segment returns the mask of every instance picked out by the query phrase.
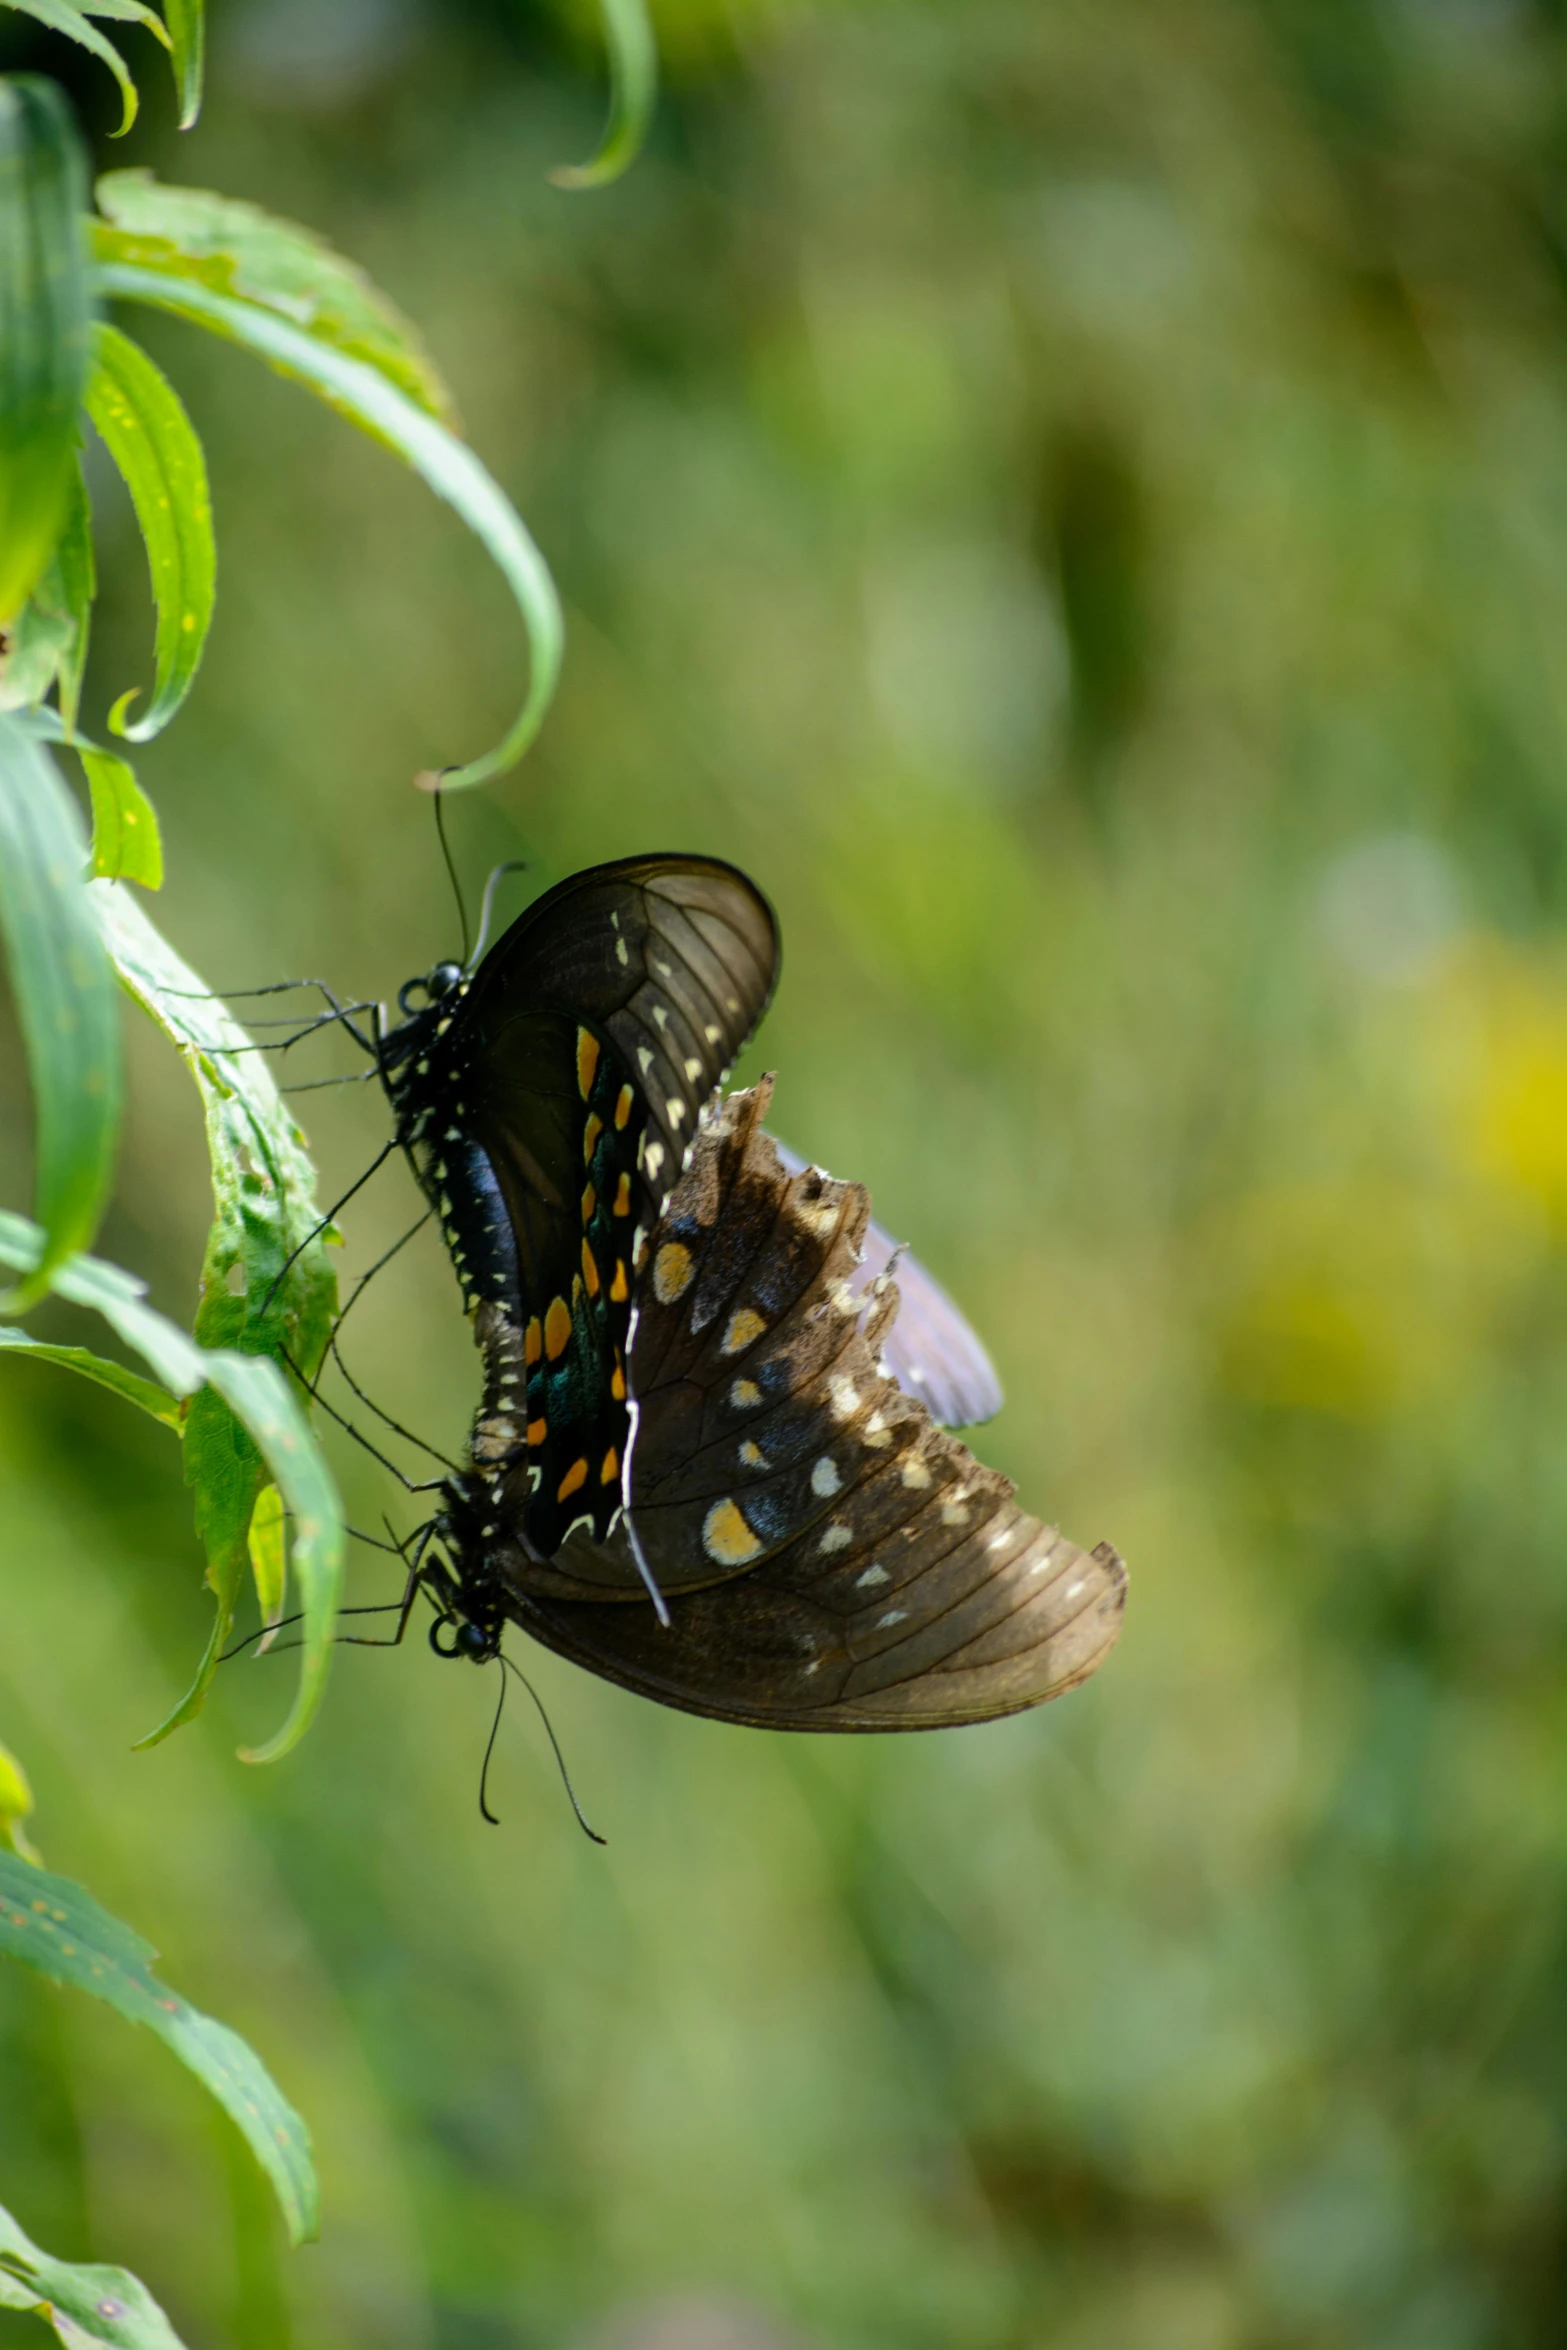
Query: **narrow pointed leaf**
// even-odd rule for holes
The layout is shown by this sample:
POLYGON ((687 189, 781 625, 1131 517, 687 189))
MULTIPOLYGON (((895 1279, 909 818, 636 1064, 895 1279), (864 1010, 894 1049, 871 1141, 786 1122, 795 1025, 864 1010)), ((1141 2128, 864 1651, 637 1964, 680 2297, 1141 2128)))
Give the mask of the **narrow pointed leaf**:
POLYGON ((38 705, 58 678, 63 730, 74 725, 87 653, 91 607, 96 588, 90 510, 79 463, 70 469, 63 520, 54 548, 23 609, 7 632, 8 648, 0 662, 0 709, 27 709, 38 705))
POLYGON ((108 879, 134 881, 153 891, 161 887, 163 875, 161 836, 155 811, 143 792, 130 765, 114 754, 83 745, 77 746, 91 792, 94 821, 92 856, 94 874, 108 879))
MULTIPOLYGON (((123 118, 115 135, 122 136, 133 126, 138 110, 138 95, 132 78, 117 47, 92 23, 84 9, 68 0, 5 0, 5 4, 62 34, 97 56, 111 71, 120 89, 123 118)), ((110 16, 119 12, 106 8, 93 12, 110 16)))
POLYGON ((200 443, 174 390, 152 360, 118 329, 105 325, 98 330, 97 361, 85 395, 89 414, 129 488, 147 554, 156 609, 155 688, 151 704, 137 720, 127 723, 116 710, 110 721, 112 730, 137 743, 153 738, 174 715, 188 692, 202 656, 214 603, 216 554, 206 467, 200 443))
POLYGON ((204 0, 165 0, 165 11, 172 52, 172 61, 180 108, 179 124, 182 129, 192 127, 200 113, 203 90, 205 31, 204 0))
POLYGON ((95 190, 103 219, 93 225, 98 257, 146 267, 273 310, 320 342, 370 364, 429 414, 456 428, 453 398, 415 326, 360 268, 302 225, 277 217, 248 202, 203 190, 165 184, 143 169, 128 169, 101 176, 95 190))
POLYGON ((55 85, 31 76, 0 77, 0 628, 18 614, 49 557, 64 517, 74 463, 79 411, 91 358, 92 299, 82 225, 87 189, 86 161, 65 101, 55 85))
POLYGON ((565 630, 557 591, 541 553, 503 492, 469 449, 374 368, 313 337, 270 310, 214 292, 204 285, 117 261, 100 264, 99 281, 105 293, 162 307, 247 345, 283 372, 311 386, 353 422, 397 451, 459 514, 490 551, 510 586, 529 633, 532 664, 523 708, 501 742, 491 751, 436 778, 449 790, 475 785, 506 771, 521 757, 539 730, 559 676, 565 630))
POLYGON ((119 1018, 113 976, 83 884, 86 847, 78 812, 48 754, 15 719, 0 717, 0 923, 29 1064, 35 1115, 35 1209, 46 1234, 37 1267, 20 1287, 0 1296, 0 1311, 18 1312, 48 1287, 52 1271, 93 1236, 111 1178, 121 1096, 119 1018))
MULTIPOLYGON (((336 1308, 336 1281, 327 1243, 337 1236, 321 1219, 304 1138, 246 1033, 164 941, 128 891, 101 882, 88 891, 121 981, 181 1051, 202 1096, 214 1191, 214 1220, 205 1249, 195 1333, 202 1346, 288 1360, 307 1381, 320 1365, 336 1308)), ((199 1711, 231 1627, 248 1565, 248 1534, 258 1494, 269 1478, 257 1430, 246 1428, 232 1393, 214 1388, 196 1394, 186 1420, 185 1463, 218 1607, 211 1640, 191 1691, 153 1737, 161 1737, 199 1711)), ((306 1617, 302 1685, 319 1695, 341 1571, 341 1534, 306 1539, 307 1522, 320 1522, 329 1504, 320 1491, 296 1497, 275 1462, 271 1471, 295 1513, 294 1564, 306 1617)), ((331 1524, 340 1526, 340 1513, 331 1495, 331 1524)), ((297 1712, 289 1735, 304 1727, 297 1712)))
POLYGON ((10 2214, 0 2206, 0 2308, 36 2315, 52 2326, 65 2350, 183 2350, 166 2316, 139 2280, 121 2268, 102 2264, 68 2263, 52 2258, 33 2243, 10 2214))
POLYGON ((559 167, 549 175, 554 184, 564 188, 585 189, 605 186, 623 175, 643 147, 657 97, 657 46, 644 0, 600 0, 611 76, 610 109, 604 135, 597 153, 584 165, 559 167))
POLYGON ((306 2241, 318 2232, 319 2196, 308 2132, 257 2056, 240 2037, 169 1990, 151 1970, 157 1953, 141 1936, 105 1911, 85 1889, 0 1851, 0 1950, 56 1981, 87 1992, 159 2035, 229 2113, 274 2185, 293 2243, 306 2241))
POLYGON ((0 1324, 0 1357, 8 1350, 74 1370, 136 1405, 177 1433, 182 1420, 177 1400, 163 1388, 118 1364, 82 1347, 38 1341, 10 1324, 0 1324))

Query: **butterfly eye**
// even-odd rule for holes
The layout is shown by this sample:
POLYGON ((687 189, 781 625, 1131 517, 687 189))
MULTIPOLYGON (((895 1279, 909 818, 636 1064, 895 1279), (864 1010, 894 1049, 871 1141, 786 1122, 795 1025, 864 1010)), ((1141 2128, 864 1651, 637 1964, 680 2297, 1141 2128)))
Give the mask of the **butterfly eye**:
POLYGON ((438 1002, 459 986, 463 975, 461 966, 453 962, 447 961, 436 964, 423 984, 431 1002, 438 1002))

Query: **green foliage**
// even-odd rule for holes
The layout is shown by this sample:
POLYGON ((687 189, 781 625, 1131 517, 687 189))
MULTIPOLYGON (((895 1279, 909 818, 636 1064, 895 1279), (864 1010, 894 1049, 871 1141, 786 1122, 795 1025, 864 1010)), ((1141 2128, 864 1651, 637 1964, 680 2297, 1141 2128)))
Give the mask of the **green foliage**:
POLYGON ((0 921, 32 1079, 36 1136, 35 1200, 46 1238, 27 1279, 0 1302, 5 1311, 18 1314, 45 1292, 56 1269, 92 1237, 108 1189, 119 1122, 121 1080, 117 1006, 113 978, 87 897, 83 874, 87 851, 76 808, 46 753, 13 718, 0 717, 0 921))
POLYGON ((77 747, 90 790, 93 813, 93 872, 98 877, 136 882, 153 891, 161 887, 163 875, 161 835, 155 811, 138 784, 133 768, 122 758, 78 740, 77 747))
POLYGON ((165 2315, 140 2281, 121 2268, 98 2264, 80 2264, 57 2261, 35 2245, 6 2210, 0 2206, 0 2308, 38 2315, 51 2325, 66 2350, 183 2350, 165 2315))
POLYGON ((514 765, 538 733, 558 680, 565 632, 558 595, 540 552, 512 506, 471 450, 414 402, 383 372, 258 303, 218 292, 183 271, 99 258, 98 283, 104 293, 161 307, 246 345, 280 371, 318 391, 335 409, 401 455, 464 520, 488 549, 505 577, 528 629, 532 657, 525 703, 504 738, 487 754, 428 779, 454 791, 489 780, 514 765))
POLYGON ((556 167, 549 176, 558 187, 581 189, 604 187, 622 177, 636 158, 645 141, 657 99, 657 46, 644 0, 600 0, 611 74, 611 102, 604 135, 597 153, 585 165, 556 167))
POLYGON ((247 1547, 262 1622, 269 1636, 258 1644, 258 1653, 270 1645, 270 1636, 282 1619, 286 1602, 287 1552, 285 1506, 277 1485, 267 1484, 257 1496, 248 1532, 247 1547))
POLYGON ((135 742, 150 740, 174 716, 191 687, 204 649, 215 597, 216 554, 206 470, 200 444, 171 385, 145 353, 111 325, 99 328, 96 365, 85 394, 87 412, 129 488, 148 557, 156 614, 156 682, 151 704, 133 724, 124 715, 135 688, 122 695, 109 719, 112 730, 135 742))
POLYGON ((177 1398, 162 1387, 110 1359, 96 1355, 88 1348, 39 1340, 12 1325, 0 1324, 0 1348, 25 1352, 35 1361, 54 1363, 69 1368, 110 1390, 178 1433, 183 1423, 177 1398))
POLYGON ((0 1846, 35 1865, 39 1857, 27 1837, 23 1823, 33 1812, 34 1800, 31 1788, 20 1762, 4 1745, 0 1745, 0 1846))
POLYGON ((90 364, 93 309, 80 219, 86 203, 86 168, 77 134, 62 96, 53 85, 31 77, 0 78, 0 628, 17 615, 49 557, 63 520, 74 470, 80 407, 90 364))
POLYGON ((160 2037, 230 2115, 273 2183, 293 2243, 305 2242, 319 2231, 319 2192, 307 2130, 256 2056, 238 2036, 170 1991, 151 1971, 157 1953, 140 1936, 107 1913, 82 1887, 0 1850, 0 1950, 59 1983, 87 1992, 160 2037))

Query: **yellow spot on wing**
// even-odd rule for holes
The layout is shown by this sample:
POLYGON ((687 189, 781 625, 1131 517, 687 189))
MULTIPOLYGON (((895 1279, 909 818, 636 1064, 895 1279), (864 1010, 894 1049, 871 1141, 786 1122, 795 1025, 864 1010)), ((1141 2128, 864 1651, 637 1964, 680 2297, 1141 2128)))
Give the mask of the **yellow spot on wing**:
POLYGON ((759 1556, 763 1546, 732 1499, 727 1498, 711 1506, 704 1520, 702 1538, 704 1550, 711 1559, 722 1565, 742 1565, 759 1556))
POLYGON ((617 1478, 619 1471, 618 1454, 616 1448, 612 1446, 605 1454, 600 1473, 600 1483, 608 1485, 617 1478))
POLYGON ((618 1361, 611 1379, 611 1393, 615 1401, 624 1401, 626 1396, 626 1385, 622 1367, 618 1361))
POLYGON ((666 1304, 678 1299, 689 1285, 695 1269, 690 1252, 679 1242, 669 1242, 660 1247, 655 1258, 653 1273, 654 1292, 659 1302, 666 1304))
POLYGON ((528 1321, 525 1338, 525 1363, 530 1367, 538 1362, 541 1356, 543 1345, 542 1327, 539 1317, 535 1316, 528 1321))
POLYGON ((583 1238, 581 1251, 583 1274, 589 1296, 597 1296, 600 1286, 600 1278, 596 1261, 588 1240, 583 1238))
POLYGON ((583 1149, 584 1163, 589 1164, 599 1137, 603 1131, 603 1121, 595 1111, 589 1115, 584 1128, 583 1149))
POLYGON ((554 1361, 564 1352, 571 1336, 571 1314, 563 1298, 557 1297, 550 1304, 544 1321, 544 1334, 545 1350, 549 1360, 554 1361))
POLYGON ((614 1200, 612 1212, 618 1217, 628 1216, 631 1210, 630 1179, 628 1172, 622 1172, 614 1200))
POLYGON ((564 1502, 586 1482, 588 1474, 588 1463, 585 1457, 577 1460, 561 1480, 557 1495, 558 1502, 564 1502))
POLYGON ((740 1308, 731 1316, 720 1350, 725 1355, 734 1354, 749 1346, 764 1333, 767 1326, 762 1317, 751 1308, 740 1308))
POLYGON ((581 1204, 582 1221, 585 1226, 590 1222, 597 1205, 597 1194, 595 1185, 590 1181, 583 1192, 581 1204))
POLYGON ((626 1302, 629 1295, 627 1276, 624 1260, 617 1259, 616 1266, 609 1293, 611 1300, 617 1304, 626 1302))
POLYGON ((633 1087, 628 1083, 622 1085, 616 1104, 614 1115, 614 1122, 617 1129, 623 1130, 628 1121, 634 1101, 633 1087))
POLYGON ((579 1092, 584 1101, 589 1099, 600 1056, 600 1043, 587 1028, 578 1026, 576 1055, 579 1092))
POLYGON ((748 1410, 757 1408, 763 1401, 761 1389, 755 1382, 747 1379, 738 1379, 731 1384, 730 1401, 735 1408, 748 1410))

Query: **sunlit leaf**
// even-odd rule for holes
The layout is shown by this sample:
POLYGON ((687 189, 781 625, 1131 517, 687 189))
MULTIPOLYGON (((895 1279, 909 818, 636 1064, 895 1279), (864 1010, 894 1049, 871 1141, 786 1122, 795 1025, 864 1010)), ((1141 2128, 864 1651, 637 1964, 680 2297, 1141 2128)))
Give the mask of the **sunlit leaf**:
POLYGON ((98 282, 106 293, 157 305, 247 345, 284 373, 308 384, 351 420, 395 449, 458 512, 489 550, 509 583, 527 627, 532 655, 527 698, 511 728, 494 750, 435 779, 454 790, 486 781, 515 764, 538 732, 559 677, 564 633, 559 597, 543 557, 504 493, 469 449, 374 368, 321 341, 272 311, 213 291, 203 283, 114 260, 101 263, 98 282))
POLYGON ((124 695, 110 719, 111 729, 138 743, 153 738, 174 715, 188 692, 203 653, 214 601, 216 557, 209 492, 203 451, 182 404, 163 374, 139 347, 114 327, 99 328, 96 363, 86 393, 87 411, 129 488, 146 549, 157 615, 154 696, 141 718, 128 723, 121 714, 132 696, 124 695))
POLYGON ((287 1565, 285 1512, 282 1497, 276 1485, 267 1485, 260 1492, 253 1511, 248 1540, 250 1562, 262 1621, 269 1636, 258 1644, 258 1654, 268 1646, 270 1634, 281 1621, 285 1606, 287 1565))
POLYGON ((0 717, 0 923, 29 1064, 35 1115, 35 1203, 46 1237, 34 1275, 0 1299, 0 1309, 16 1313, 48 1287, 53 1269, 92 1237, 109 1186, 121 1107, 120 1045, 116 991, 82 876, 87 852, 76 807, 46 751, 14 718, 0 717))
POLYGON ((18 614, 49 557, 64 516, 74 467, 80 405, 91 360, 92 296, 81 224, 87 192, 86 163, 65 100, 53 83, 27 76, 0 78, 0 626, 18 614))
POLYGON ((98 257, 149 268, 273 310, 308 333, 313 340, 368 363, 432 416, 453 425, 455 404, 416 328, 360 268, 306 228, 241 200, 160 182, 147 170, 133 169, 103 175, 95 188, 103 220, 92 224, 98 257))
MULTIPOLYGON (((202 1096, 214 1191, 214 1222, 205 1248, 195 1334, 203 1346, 286 1358, 308 1380, 319 1368, 336 1308, 336 1280, 314 1191, 314 1172, 300 1131, 245 1032, 158 934, 128 891, 100 882, 88 891, 121 981, 181 1051, 202 1096)), ((199 1711, 231 1627, 248 1564, 248 1535, 258 1495, 268 1476, 255 1429, 238 1424, 234 1396, 226 1390, 196 1394, 185 1425, 186 1473, 208 1557, 208 1579, 218 1602, 211 1643, 191 1691, 154 1736, 161 1737, 199 1711)), ((319 1696, 341 1573, 340 1515, 332 1489, 297 1494, 274 1460, 271 1472, 294 1513, 294 1569, 306 1618, 301 1692, 319 1696)), ((287 1736, 297 1737, 305 1724, 297 1710, 287 1736)))
POLYGON ((67 724, 74 723, 87 651, 91 609, 96 584, 89 503, 79 463, 69 468, 65 507, 56 543, 25 604, 5 632, 6 646, 0 658, 0 709, 26 709, 40 703, 58 677, 61 705, 67 724))
MULTIPOLYGON (((240 1575, 255 1493, 269 1475, 275 1481, 293 1521, 292 1563, 305 1619, 300 1685, 288 1721, 274 1739, 245 1758, 259 1762, 276 1760, 302 1737, 323 1695, 343 1571, 343 1522, 340 1502, 324 1457, 281 1370, 264 1356, 203 1348, 145 1302, 144 1285, 121 1268, 81 1254, 54 1269, 51 1287, 67 1301, 99 1311, 126 1343, 141 1354, 173 1396, 193 1398, 184 1422, 188 1481, 195 1487, 199 1525, 204 1501, 221 1518, 233 1510, 236 1491, 248 1494, 238 1543, 240 1575), (231 1467, 226 1484, 218 1466, 192 1458, 197 1413, 210 1395, 226 1408, 205 1439, 210 1450, 219 1427, 227 1431, 231 1467)), ((0 1262, 25 1271, 37 1267, 44 1236, 30 1220, 0 1210, 0 1262)), ((198 1708, 206 1690, 204 1679, 179 1712, 145 1743, 152 1743, 198 1708)), ((234 1594, 226 1578, 219 1592, 221 1623, 232 1624, 234 1594)), ((209 1543, 209 1580, 217 1581, 209 1543)))
POLYGON ((0 1845, 33 1865, 39 1865, 39 1856, 27 1837, 22 1824, 33 1813, 34 1801, 30 1784, 20 1762, 4 1745, 0 1743, 0 1845))
POLYGON ((610 109, 604 135, 597 153, 583 166, 561 166, 550 173, 551 181, 562 188, 583 189, 604 186, 619 178, 633 162, 645 140, 657 97, 658 50, 644 0, 600 0, 611 75, 610 109))
POLYGON ((157 2033, 229 2113, 272 2181, 293 2242, 307 2241, 318 2232, 319 2193, 307 2130, 250 2047, 232 2030, 190 2006, 152 1974, 156 1951, 73 1881, 44 1872, 11 1854, 0 1852, 0 1950, 56 1981, 83 1990, 157 2033))
POLYGON ((120 53, 113 43, 89 19, 94 16, 147 24, 167 46, 167 31, 155 13, 135 0, 97 0, 90 6, 73 4, 73 0, 4 0, 4 4, 73 40, 99 58, 113 73, 121 93, 122 119, 116 135, 125 135, 136 119, 138 104, 137 89, 120 53))
POLYGON ((136 1405, 177 1433, 181 1427, 179 1403, 168 1391, 119 1364, 81 1347, 37 1340, 11 1324, 0 1324, 0 1356, 8 1350, 74 1370, 136 1405))
POLYGON ((0 2308, 38 2316, 51 2326, 68 2350, 183 2350, 164 2313, 140 2282, 126 2270, 106 2265, 62 2262, 43 2252, 22 2230, 10 2213, 0 2206, 0 2308))
POLYGON ((160 889, 163 875, 161 837, 156 814, 127 762, 112 753, 79 744, 79 755, 90 786, 94 818, 93 871, 101 877, 134 881, 151 890, 160 889))

